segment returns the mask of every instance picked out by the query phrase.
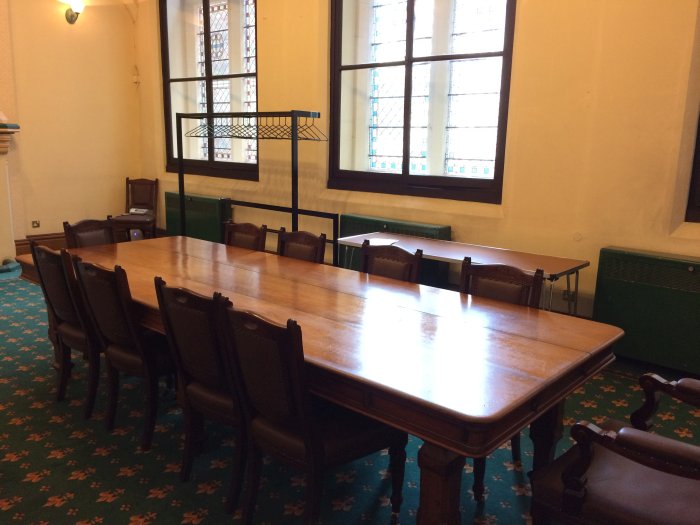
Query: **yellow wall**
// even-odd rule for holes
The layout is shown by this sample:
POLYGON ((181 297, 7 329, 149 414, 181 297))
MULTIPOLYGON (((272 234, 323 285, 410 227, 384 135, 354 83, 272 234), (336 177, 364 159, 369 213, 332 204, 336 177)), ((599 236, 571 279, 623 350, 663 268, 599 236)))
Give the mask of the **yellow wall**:
MULTIPOLYGON (((349 212, 452 225, 455 240, 591 260, 592 268, 582 271, 583 312, 590 311, 599 250, 602 246, 614 245, 700 256, 700 224, 682 223, 700 98, 700 38, 698 34, 698 0, 518 0, 503 204, 495 205, 333 190, 326 190, 328 143, 303 143, 300 147, 300 202, 303 207, 343 213, 349 212)), ((9 0, 17 77, 23 204, 25 208, 19 238, 35 216, 42 220, 42 231, 59 231, 61 221, 120 211, 124 175, 159 176, 164 191, 176 191, 176 176, 163 172, 164 158, 157 2, 124 0, 126 5, 88 7, 75 26, 67 26, 54 0, 9 0), (134 64, 139 68, 141 83, 137 88, 130 82, 134 64), (75 196, 74 206, 62 203, 68 191, 75 196)), ((329 99, 329 0, 258 0, 259 99, 261 111, 304 109, 321 111, 320 126, 327 132, 329 99)), ((187 176, 186 191, 285 205, 289 203, 289 145, 272 140, 260 143, 260 183, 187 176)), ((284 218, 239 210, 237 217, 279 227, 284 218)), ((302 227, 321 229, 324 224, 302 223, 302 227)))

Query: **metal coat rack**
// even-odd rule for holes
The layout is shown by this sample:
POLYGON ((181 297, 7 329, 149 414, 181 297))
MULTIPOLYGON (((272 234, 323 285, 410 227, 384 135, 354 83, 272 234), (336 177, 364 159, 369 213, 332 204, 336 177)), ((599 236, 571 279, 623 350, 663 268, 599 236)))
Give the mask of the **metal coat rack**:
POLYGON ((180 213, 180 235, 186 235, 183 149, 183 137, 212 139, 227 138, 262 140, 289 140, 291 144, 291 207, 284 207, 252 202, 232 200, 231 204, 292 213, 292 231, 298 231, 298 218, 300 214, 332 219, 334 232, 333 246, 334 264, 337 264, 337 240, 339 229, 338 214, 299 209, 298 185, 299 174, 298 163, 298 144, 299 140, 316 141, 328 141, 326 135, 316 127, 315 122, 321 115, 317 112, 293 110, 284 112, 193 113, 176 113, 176 120, 178 163, 178 186, 180 213), (183 134, 183 119, 206 121, 183 134), (223 120, 231 123, 216 123, 223 120))

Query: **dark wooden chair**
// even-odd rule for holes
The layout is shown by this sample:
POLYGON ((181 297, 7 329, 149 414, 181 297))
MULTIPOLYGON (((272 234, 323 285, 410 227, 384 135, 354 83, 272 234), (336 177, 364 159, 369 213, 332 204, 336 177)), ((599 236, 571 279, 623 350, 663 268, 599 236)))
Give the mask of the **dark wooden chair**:
POLYGON ((101 220, 87 219, 71 224, 67 222, 63 222, 64 231, 67 248, 77 248, 96 245, 107 244, 112 244, 115 242, 114 229, 114 224, 112 219, 101 220))
MULTIPOLYGON (((543 269, 537 269, 533 275, 511 266, 498 264, 488 264, 472 265, 470 257, 465 257, 462 263, 459 292, 490 298, 510 303, 539 308, 543 284, 543 269)), ((474 498, 478 501, 482 501, 485 489, 484 485, 486 458, 474 458, 474 483, 473 488, 474 498)), ((511 450, 513 461, 519 464, 521 460, 520 433, 511 437, 511 450)))
POLYGON ((252 523, 260 477, 262 454, 268 454, 306 472, 306 499, 304 523, 316 524, 319 516, 323 480, 326 468, 352 461, 388 447, 392 477, 391 511, 398 514, 402 499, 407 437, 405 433, 311 395, 306 382, 301 328, 291 319, 285 326, 274 324, 252 313, 239 311, 229 307, 223 313, 224 319, 223 326, 228 345, 231 366, 241 400, 249 440, 246 482, 242 522, 247 525, 252 523))
POLYGON ((647 432, 650 427, 649 421, 657 409, 661 393, 700 408, 700 380, 686 378, 671 382, 653 374, 646 374, 639 379, 645 395, 645 404, 630 417, 633 427, 619 421, 607 420, 598 426, 584 420, 574 425, 570 432, 576 444, 551 464, 530 474, 532 489, 532 516, 534 525, 548 524, 553 516, 559 522, 571 524, 640 525, 696 525, 700 520, 700 446, 647 432))
POLYGON ((73 365, 72 360, 72 350, 79 351, 88 362, 88 388, 85 400, 84 417, 88 420, 92 415, 98 387, 100 371, 100 350, 82 300, 69 255, 64 250, 60 253, 31 242, 31 252, 43 294, 46 302, 49 322, 49 338, 52 342, 54 350, 54 359, 53 366, 57 373, 56 399, 61 402, 65 397, 67 386, 73 365))
POLYGON ((323 263, 324 259, 326 243, 326 235, 322 234, 318 236, 306 231, 287 232, 283 226, 279 231, 278 238, 277 254, 283 256, 319 263, 323 263))
POLYGON ((106 418, 106 428, 111 431, 114 427, 119 390, 120 374, 142 377, 144 381, 145 399, 145 421, 141 439, 141 449, 146 450, 150 449, 157 415, 159 376, 174 373, 174 366, 170 358, 166 337, 142 328, 135 319, 134 308, 126 272, 119 266, 115 266, 113 271, 88 263, 82 262, 77 256, 73 256, 77 279, 86 302, 86 308, 91 318, 105 356, 108 375, 108 404, 106 418))
POLYGON ((413 254, 399 247, 391 245, 373 246, 367 239, 362 243, 361 252, 360 271, 372 274, 391 278, 403 281, 415 283, 419 282, 420 272, 420 266, 423 252, 420 248, 413 254))
POLYGON ((145 238, 154 238, 156 234, 156 227, 158 196, 158 178, 153 180, 144 178, 132 179, 126 177, 126 193, 125 214, 113 217, 116 237, 119 241, 130 240, 130 230, 140 230, 145 238), (137 213, 131 210, 139 210, 137 213))
POLYGON ((264 251, 266 242, 267 228, 266 224, 259 227, 251 223, 234 223, 231 221, 224 222, 224 243, 231 246, 235 246, 260 251, 264 251))
POLYGON ((226 506, 228 512, 233 512, 238 502, 244 474, 246 456, 242 417, 231 374, 227 372, 225 357, 221 344, 222 338, 218 337, 217 308, 231 304, 217 292, 211 297, 205 297, 185 289, 167 286, 161 277, 155 277, 155 284, 159 307, 177 374, 178 398, 183 410, 185 439, 180 475, 183 482, 189 479, 194 456, 203 435, 204 419, 211 420, 233 427, 236 442, 234 460, 233 477, 226 506))

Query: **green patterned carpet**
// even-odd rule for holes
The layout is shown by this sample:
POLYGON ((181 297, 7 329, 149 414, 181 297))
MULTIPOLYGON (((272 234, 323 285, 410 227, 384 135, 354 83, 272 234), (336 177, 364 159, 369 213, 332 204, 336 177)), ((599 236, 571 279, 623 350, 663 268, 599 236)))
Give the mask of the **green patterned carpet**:
MULTIPOLYGON (((81 398, 85 390, 86 365, 77 359, 66 402, 54 402, 54 373, 51 368, 52 350, 46 335, 47 328, 45 307, 39 287, 14 278, 0 280, 0 524, 201 524, 240 523, 239 517, 224 514, 223 499, 229 480, 233 444, 225 428, 210 424, 204 452, 196 459, 191 480, 185 484, 178 479, 181 444, 181 415, 171 392, 162 390, 160 413, 152 450, 144 454, 137 448, 142 421, 141 390, 138 381, 123 383, 116 428, 111 434, 103 428, 105 402, 103 384, 92 421, 83 420, 81 398)), ((328 524, 389 524, 389 481, 386 475, 387 455, 377 454, 330 472, 326 480, 321 522, 328 524)), ((504 448, 494 452, 487 462, 487 500, 478 506, 471 498, 471 460, 464 469, 461 504, 462 523, 513 524, 529 522, 529 485, 525 471, 531 466, 531 443, 523 435, 524 469, 510 463, 510 451, 504 448)), ((639 405, 642 397, 635 378, 643 371, 629 364, 617 363, 574 393, 567 402, 567 426, 579 419, 597 420, 606 416, 622 418, 639 405)), ((304 476, 275 462, 266 460, 255 523, 269 525, 302 523, 304 476)), ((691 411, 672 401, 665 401, 660 411, 657 431, 698 444, 700 410, 691 411)), ((404 498, 400 519, 403 525, 415 523, 419 490, 419 473, 415 458, 421 441, 412 437, 409 442, 404 498)), ((559 448, 569 447, 568 430, 559 448)))

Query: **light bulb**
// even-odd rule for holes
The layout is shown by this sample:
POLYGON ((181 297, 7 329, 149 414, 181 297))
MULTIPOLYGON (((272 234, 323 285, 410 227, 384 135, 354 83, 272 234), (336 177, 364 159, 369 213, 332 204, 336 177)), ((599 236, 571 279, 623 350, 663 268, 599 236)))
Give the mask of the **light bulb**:
POLYGON ((71 10, 74 12, 78 14, 82 13, 85 7, 85 5, 83 1, 79 0, 72 0, 69 2, 71 10))

